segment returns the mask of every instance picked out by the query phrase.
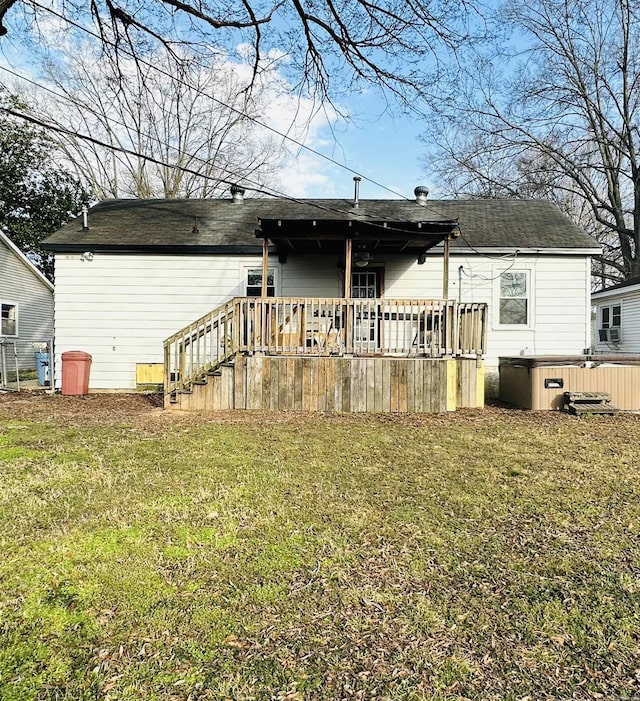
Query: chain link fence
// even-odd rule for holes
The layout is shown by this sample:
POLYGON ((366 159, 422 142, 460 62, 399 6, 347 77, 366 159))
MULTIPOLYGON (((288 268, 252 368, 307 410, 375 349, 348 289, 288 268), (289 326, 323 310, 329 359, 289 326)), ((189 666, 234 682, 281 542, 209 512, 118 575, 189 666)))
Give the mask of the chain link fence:
POLYGON ((53 343, 51 339, 39 341, 22 341, 18 339, 0 338, 0 392, 9 392, 30 389, 46 389, 53 390, 53 343))

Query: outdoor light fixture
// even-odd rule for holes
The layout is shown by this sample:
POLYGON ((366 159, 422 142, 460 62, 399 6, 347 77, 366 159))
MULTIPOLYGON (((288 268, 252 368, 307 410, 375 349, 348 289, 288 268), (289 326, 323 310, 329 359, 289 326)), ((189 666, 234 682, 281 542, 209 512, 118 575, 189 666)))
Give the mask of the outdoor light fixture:
POLYGON ((356 252, 354 256, 354 262, 355 266, 361 268, 365 267, 369 264, 371 255, 370 253, 365 251, 356 252))

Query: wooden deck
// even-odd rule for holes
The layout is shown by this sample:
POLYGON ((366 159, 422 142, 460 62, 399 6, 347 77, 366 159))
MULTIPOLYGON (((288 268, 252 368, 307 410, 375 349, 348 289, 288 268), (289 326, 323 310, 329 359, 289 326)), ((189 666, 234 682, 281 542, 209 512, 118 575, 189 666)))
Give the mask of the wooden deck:
POLYGON ((482 361, 466 358, 453 359, 427 358, 348 358, 273 356, 239 356, 232 364, 223 366, 200 383, 169 397, 166 403, 167 408, 191 411, 214 411, 238 409, 289 411, 335 411, 339 412, 410 413, 447 412, 463 407, 481 407, 484 403, 484 374, 482 361))
POLYGON ((283 298, 236 298, 185 328, 165 341, 165 406, 190 410, 253 409, 325 411, 423 412, 452 410, 458 406, 479 406, 484 402, 478 377, 483 376, 481 359, 486 335, 486 304, 462 304, 449 300, 322 299, 283 298))

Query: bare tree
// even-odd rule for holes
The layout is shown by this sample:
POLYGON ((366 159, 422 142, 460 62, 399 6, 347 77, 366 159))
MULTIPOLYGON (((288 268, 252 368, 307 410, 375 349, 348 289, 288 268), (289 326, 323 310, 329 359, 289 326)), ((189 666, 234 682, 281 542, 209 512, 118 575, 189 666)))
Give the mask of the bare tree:
POLYGON ((77 27, 92 28, 105 48, 117 54, 140 56, 145 54, 150 44, 161 44, 171 52, 181 45, 204 53, 244 41, 252 46, 254 80, 268 52, 275 49, 287 57, 291 83, 304 92, 329 96, 330 80, 334 87, 339 77, 346 81, 345 88, 352 89, 354 81, 374 82, 406 100, 418 93, 431 93, 434 75, 425 71, 425 53, 435 56, 442 47, 453 49, 470 38, 469 10, 476 4, 465 0, 433 0, 425 2, 410 0, 355 0, 337 3, 333 0, 244 0, 234 3, 218 0, 203 0, 191 3, 180 0, 62 0, 48 10, 36 0, 0 0, 0 35, 17 26, 21 19, 36 25, 52 13, 77 27))
POLYGON ((265 107, 266 93, 262 73, 261 82, 250 94, 241 90, 235 64, 222 60, 213 61, 207 65, 183 53, 180 62, 169 62, 160 55, 150 58, 161 71, 138 72, 133 60, 120 62, 117 68, 112 60, 86 45, 68 51, 63 63, 50 64, 46 70, 48 82, 55 90, 39 94, 39 111, 64 129, 55 136, 67 158, 98 199, 125 197, 214 197, 228 188, 229 181, 264 182, 271 177, 284 153, 269 133, 257 128, 250 118, 260 116, 265 107), (95 141, 89 141, 81 135, 91 135, 95 141))
POLYGON ((640 7, 631 0, 509 0, 497 17, 506 36, 515 38, 511 55, 505 48, 509 42, 499 40, 481 54, 470 55, 456 86, 458 90, 440 104, 438 128, 428 133, 436 147, 430 159, 452 192, 490 196, 523 197, 539 196, 553 198, 604 244, 604 254, 596 266, 601 280, 615 281, 640 276, 640 134, 639 130, 640 60, 637 49, 640 38, 640 7))

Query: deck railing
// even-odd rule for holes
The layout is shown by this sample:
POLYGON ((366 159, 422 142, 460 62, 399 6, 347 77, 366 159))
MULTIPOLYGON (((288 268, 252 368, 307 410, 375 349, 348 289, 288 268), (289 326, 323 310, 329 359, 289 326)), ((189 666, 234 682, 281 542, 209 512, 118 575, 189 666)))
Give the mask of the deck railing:
POLYGON ((237 297, 192 323, 165 341, 165 389, 167 393, 187 388, 214 371, 236 353, 250 353, 341 356, 346 355, 443 357, 448 356, 481 356, 485 350, 487 305, 479 303, 463 303, 450 300, 420 300, 301 298, 277 298, 237 297))

